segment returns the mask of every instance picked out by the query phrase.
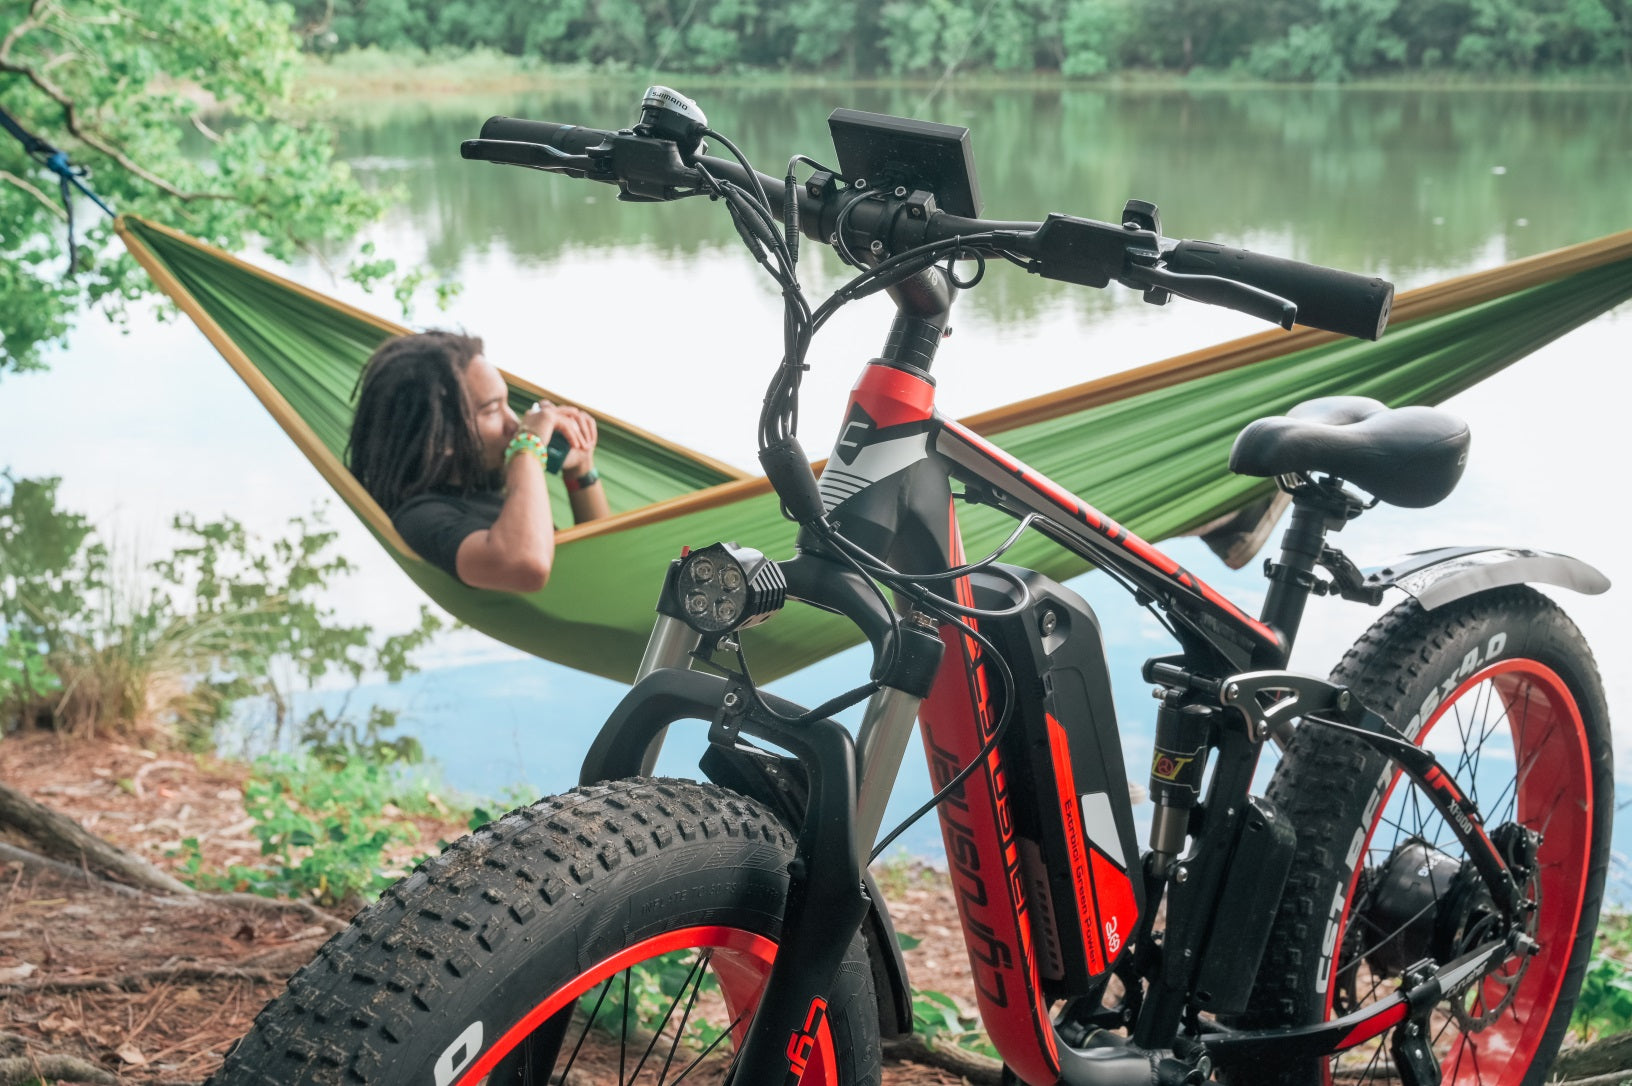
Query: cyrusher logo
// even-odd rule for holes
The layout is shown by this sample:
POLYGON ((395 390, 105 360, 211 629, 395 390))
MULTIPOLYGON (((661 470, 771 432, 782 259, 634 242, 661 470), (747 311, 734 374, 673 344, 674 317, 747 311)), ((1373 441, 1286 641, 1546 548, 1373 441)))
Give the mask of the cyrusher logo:
POLYGON ((835 447, 835 453, 845 465, 851 465, 862 449, 867 443, 869 435, 876 427, 876 423, 862 408, 859 404, 854 404, 846 420, 844 428, 835 447))

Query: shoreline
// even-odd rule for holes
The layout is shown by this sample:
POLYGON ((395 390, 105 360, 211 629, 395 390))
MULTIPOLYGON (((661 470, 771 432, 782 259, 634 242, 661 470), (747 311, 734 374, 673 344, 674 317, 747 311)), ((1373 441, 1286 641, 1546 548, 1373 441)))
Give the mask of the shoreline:
POLYGON ((1018 74, 974 71, 949 78, 929 76, 836 77, 815 72, 744 71, 739 73, 651 72, 613 69, 545 67, 515 56, 488 51, 452 54, 393 51, 367 47, 328 56, 306 55, 300 68, 300 83, 328 99, 315 104, 331 108, 340 99, 382 101, 596 88, 644 82, 689 88, 726 88, 780 90, 807 88, 853 88, 950 89, 970 91, 1125 92, 1307 91, 1333 92, 1418 91, 1465 92, 1513 91, 1632 92, 1626 73, 1596 72, 1501 79, 1456 72, 1406 73, 1333 83, 1268 81, 1217 70, 1197 70, 1187 75, 1167 71, 1129 70, 1103 77, 1079 78, 1041 71, 1018 74))

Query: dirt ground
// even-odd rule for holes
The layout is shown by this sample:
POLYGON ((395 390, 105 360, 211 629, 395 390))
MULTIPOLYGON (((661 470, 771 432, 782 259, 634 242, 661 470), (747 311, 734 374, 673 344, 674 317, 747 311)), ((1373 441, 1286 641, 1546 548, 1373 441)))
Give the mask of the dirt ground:
MULTIPOLYGON (((207 1078, 262 1005, 281 991, 286 978, 312 956, 332 929, 308 915, 154 896, 116 894, 82 879, 41 872, 0 859, 0 1057, 75 1056, 127 1083, 198 1083, 207 1078)), ((0 739, 0 780, 81 822, 86 828, 170 871, 182 838, 197 837, 207 867, 250 862, 259 852, 242 802, 243 767, 112 744, 68 744, 47 733, 0 739)), ((972 1002, 954 904, 945 880, 934 871, 893 868, 882 879, 897 929, 923 941, 906 955, 915 987, 948 992, 970 1009, 972 1002)), ((964 1080, 948 1071, 895 1061, 886 1068, 886 1086, 955 1086, 964 1080)), ((423 839, 451 838, 464 831, 461 824, 421 826, 423 839)), ((586 1077, 585 1082, 616 1081, 615 1074, 586 1077)), ((600 1062, 590 1053, 580 1065, 600 1062)))

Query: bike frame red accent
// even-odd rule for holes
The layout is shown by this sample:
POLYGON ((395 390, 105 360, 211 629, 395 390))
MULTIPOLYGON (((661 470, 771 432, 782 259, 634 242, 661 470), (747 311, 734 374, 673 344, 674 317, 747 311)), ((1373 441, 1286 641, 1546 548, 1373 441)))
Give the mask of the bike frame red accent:
MULTIPOLYGON (((1026 1082, 1056 1082, 1060 1068, 1057 1044, 1042 989, 1006 784, 1008 778, 1000 752, 992 751, 983 769, 974 773, 937 808, 971 968, 980 1018, 1003 1060, 1026 1082)), ((920 727, 933 787, 940 788, 975 757, 996 727, 979 644, 965 632, 974 622, 944 624, 939 631, 946 649, 931 690, 920 710, 920 727)), ((953 516, 948 559, 951 568, 963 564, 963 549, 953 516)), ((974 600, 967 577, 955 582, 956 599, 968 607, 974 600)))
POLYGON ((860 406, 880 429, 929 419, 933 410, 934 386, 923 378, 889 366, 871 365, 865 367, 852 391, 851 404, 860 406))
POLYGON ((785 1053, 789 1060, 790 1075, 801 1079, 807 1071, 813 1049, 818 1045, 821 1028, 826 1024, 827 1000, 817 997, 812 1001, 801 1030, 791 1034, 785 1053))
POLYGON ((1072 769, 1068 735, 1052 714, 1045 714, 1057 792, 1067 841, 1071 851, 1071 880, 1077 903, 1078 914, 1088 929, 1086 942, 1089 972, 1096 977, 1105 972, 1111 956, 1104 944, 1104 929, 1095 898, 1094 883, 1090 868, 1090 852, 1079 810, 1080 801, 1072 769))
POLYGON ((1017 482, 1042 500, 1034 504, 1036 511, 1058 522, 1063 512, 1065 527, 1079 526, 1089 531, 1074 533, 1072 538, 1086 546, 1090 560, 1101 560, 1138 579, 1167 585, 1177 597, 1192 599, 1196 608, 1210 611, 1215 618, 1236 631, 1255 646, 1277 655, 1284 655, 1285 644, 1278 634, 1263 622, 1248 615, 1199 578, 1182 568, 1176 561, 1044 475, 1032 469, 961 424, 936 415, 943 439, 950 438, 952 443, 936 447, 959 466, 998 484, 1017 482))
POLYGON ((1139 920, 1139 911, 1130 873, 1123 871, 1098 847, 1091 845, 1089 850, 1090 870, 1093 877, 1094 895, 1100 926, 1096 935, 1103 940, 1107 962, 1113 963, 1139 920))
POLYGON ((1334 1051, 1343 1051, 1357 1046, 1383 1033, 1404 1021, 1408 1012, 1408 1006, 1402 1001, 1391 1007, 1383 1010, 1355 1027, 1335 1045, 1334 1051))
MULTIPOLYGON (((539 1026, 603 980, 641 961, 677 950, 692 948, 707 948, 732 954, 734 966, 716 973, 733 1019, 741 1018, 733 1037, 740 1046, 752 1016, 741 1013, 758 999, 777 952, 777 944, 764 936, 729 926, 694 926, 664 933, 645 939, 596 963, 559 987, 508 1029, 455 1082, 455 1086, 475 1086, 539 1026)), ((804 1072, 810 1085, 835 1083, 836 1058, 830 1029, 825 1016, 818 1026, 804 1072)))
MULTIPOLYGON (((1515 753, 1524 781, 1517 790, 1516 820, 1530 826, 1538 819, 1550 827, 1537 854, 1542 876, 1537 937, 1544 951, 1532 959, 1514 1006, 1496 1022, 1477 1034, 1480 1060, 1514 1061, 1534 1050, 1552 1012, 1569 959, 1587 881, 1590 851, 1576 858, 1563 854, 1571 841, 1589 840, 1593 818, 1591 776, 1585 725, 1572 693, 1558 674, 1538 661, 1520 658, 1490 664, 1462 682, 1437 707, 1413 739, 1420 747, 1451 705, 1476 685, 1490 681, 1503 700, 1510 724, 1536 728, 1541 744, 1532 759, 1520 748, 1515 753), (1546 703, 1537 706, 1538 687, 1546 703)), ((1381 818, 1377 817, 1367 831, 1334 936, 1324 1015, 1331 1016, 1337 981, 1338 958, 1363 862, 1381 818)), ((1366 1042, 1405 1018, 1404 1006, 1380 1010, 1377 1016, 1359 1025, 1335 1047, 1339 1051, 1366 1042)), ((1447 1086, 1458 1081, 1458 1047, 1454 1047, 1442 1068, 1447 1086)), ((1380 817, 1404 773, 1397 772, 1376 808, 1380 817)), ((1442 773, 1433 783, 1460 798, 1460 793, 1442 773)), ((1326 1082, 1331 1082, 1329 1065, 1322 1070, 1326 1082)))

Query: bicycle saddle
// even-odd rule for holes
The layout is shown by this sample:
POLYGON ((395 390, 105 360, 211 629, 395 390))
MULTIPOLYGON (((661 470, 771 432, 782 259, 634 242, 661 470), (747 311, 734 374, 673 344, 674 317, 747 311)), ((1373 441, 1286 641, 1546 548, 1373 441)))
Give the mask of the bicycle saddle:
POLYGON ((1229 465, 1234 473, 1263 477, 1320 471, 1355 484, 1386 503, 1413 508, 1433 506, 1452 492, 1464 469, 1471 434, 1465 422, 1447 413, 1421 405, 1392 409, 1375 400, 1358 396, 1334 396, 1310 400, 1293 407, 1286 415, 1258 419, 1243 428, 1232 448, 1229 465))

